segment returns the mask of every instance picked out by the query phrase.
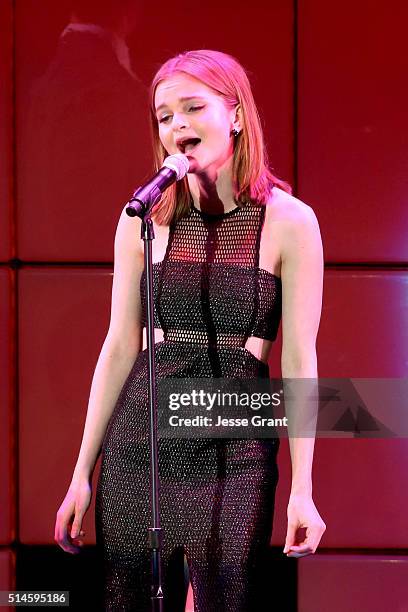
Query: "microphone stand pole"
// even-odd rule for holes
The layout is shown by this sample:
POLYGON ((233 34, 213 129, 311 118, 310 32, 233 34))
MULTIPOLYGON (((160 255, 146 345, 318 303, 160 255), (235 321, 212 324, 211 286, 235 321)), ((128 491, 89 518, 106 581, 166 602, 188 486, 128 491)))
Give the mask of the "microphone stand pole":
POLYGON ((147 316, 148 379, 149 423, 150 480, 151 519, 153 524, 148 529, 148 543, 151 554, 151 612, 163 612, 162 569, 161 553, 162 545, 162 530, 160 526, 159 480, 158 467, 158 445, 156 399, 156 377, 155 354, 154 321, 153 273, 152 262, 152 241, 155 237, 153 223, 150 216, 151 210, 160 196, 160 190, 151 190, 144 200, 137 197, 141 190, 136 191, 125 210, 129 217, 139 216, 142 220, 141 229, 141 237, 144 242, 144 265, 146 286, 147 316), (131 205, 135 201, 136 205, 131 205))
POLYGON ((187 173, 189 166, 188 159, 183 155, 177 154, 166 159, 158 174, 146 184, 135 191, 126 208, 126 212, 130 217, 139 216, 142 222, 141 227, 141 237, 144 243, 144 265, 146 285, 147 323, 148 373, 149 431, 150 471, 150 490, 152 526, 148 528, 148 541, 151 554, 151 608, 152 612, 163 612, 162 567, 161 553, 163 536, 160 521, 159 478, 158 469, 158 447, 156 387, 155 343, 154 332, 154 307, 152 253, 152 241, 155 237, 153 223, 150 216, 154 204, 160 199, 162 191, 173 182, 180 179, 187 173))
POLYGON ((154 318, 153 278, 152 257, 152 240, 155 238, 153 224, 148 212, 142 219, 141 236, 144 242, 144 260, 146 287, 147 309, 147 332, 148 368, 149 428, 151 507, 151 514, 152 526, 148 528, 148 540, 151 553, 151 568, 152 572, 151 593, 151 612, 163 612, 162 571, 161 553, 162 543, 162 529, 160 525, 160 510, 159 489, 157 423, 156 400, 156 372, 155 357, 154 318))

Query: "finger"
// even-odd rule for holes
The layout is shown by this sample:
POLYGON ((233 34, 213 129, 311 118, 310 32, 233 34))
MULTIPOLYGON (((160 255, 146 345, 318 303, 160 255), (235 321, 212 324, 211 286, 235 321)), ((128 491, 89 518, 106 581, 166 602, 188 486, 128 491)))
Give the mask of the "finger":
POLYGON ((80 514, 75 514, 75 519, 74 519, 70 533, 72 539, 76 538, 80 533, 81 532, 82 520, 83 516, 80 514))
POLYGON ((60 547, 66 552, 72 554, 77 554, 80 552, 82 544, 80 545, 76 545, 72 543, 67 540, 64 541, 60 543, 60 547))
POLYGON ((57 542, 63 536, 66 529, 66 524, 70 525, 70 520, 72 519, 68 519, 59 511, 56 516, 56 519, 54 533, 54 538, 57 542))
POLYGON ((84 537, 85 533, 81 530, 78 536, 72 539, 72 543, 75 545, 79 546, 83 546, 84 543, 82 538, 84 537))
POLYGON ((57 521, 55 532, 55 539, 59 546, 66 552, 73 554, 77 554, 80 552, 80 548, 69 541, 68 533, 67 532, 67 527, 63 521, 57 521))
POLYGON ((295 552, 290 552, 285 556, 289 557, 298 558, 306 556, 312 554, 312 551, 307 551, 303 553, 295 552))
POLYGON ((59 544, 62 549, 66 552, 73 554, 78 554, 80 551, 80 547, 79 547, 77 542, 72 540, 68 534, 67 530, 65 528, 60 535, 59 544))
POLYGON ((288 523, 287 533, 285 541, 285 545, 283 551, 285 554, 291 546, 291 545, 295 543, 296 527, 295 525, 289 524, 288 523))
POLYGON ((288 557, 293 557, 297 558, 308 555, 313 554, 314 554, 315 550, 315 549, 310 543, 304 542, 303 543, 296 545, 292 545, 289 549, 288 553, 287 554, 288 557))
POLYGON ((314 554, 319 544, 322 535, 320 527, 308 527, 306 530, 306 536, 304 540, 300 543, 291 545, 288 550, 287 556, 295 557, 299 557, 311 554, 314 554))
POLYGON ((308 528, 307 532, 306 533, 306 538, 301 542, 299 542, 299 545, 306 545, 310 548, 311 548, 313 553, 314 553, 318 546, 321 538, 321 535, 318 528, 308 528))
POLYGON ((69 542, 68 536, 59 535, 57 541, 58 545, 66 552, 73 554, 78 554, 80 551, 80 546, 73 544, 70 540, 69 542))
POLYGON ((289 547, 289 551, 298 553, 301 552, 312 552, 314 548, 309 545, 305 544, 301 544, 299 545, 291 545, 293 546, 289 547))

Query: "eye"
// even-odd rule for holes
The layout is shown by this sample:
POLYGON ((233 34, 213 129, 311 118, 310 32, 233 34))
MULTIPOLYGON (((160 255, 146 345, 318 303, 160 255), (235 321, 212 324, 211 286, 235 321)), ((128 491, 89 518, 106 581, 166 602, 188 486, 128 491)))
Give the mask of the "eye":
MULTIPOLYGON (((195 112, 200 110, 204 108, 206 106, 204 105, 193 105, 189 107, 187 112, 195 112)), ((165 124, 169 122, 169 119, 171 119, 171 115, 163 115, 158 121, 159 123, 163 123, 165 124)))

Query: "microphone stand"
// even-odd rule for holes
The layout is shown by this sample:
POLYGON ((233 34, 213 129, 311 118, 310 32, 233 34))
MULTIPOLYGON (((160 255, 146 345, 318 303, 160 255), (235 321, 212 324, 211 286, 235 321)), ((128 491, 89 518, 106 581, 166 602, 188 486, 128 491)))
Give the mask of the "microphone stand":
POLYGON ((148 541, 151 554, 151 608, 152 612, 163 612, 162 569, 161 551, 162 547, 162 529, 160 525, 160 511, 159 488, 157 426, 156 397, 156 377, 154 325, 153 271, 152 264, 152 241, 155 237, 153 223, 150 216, 151 209, 158 198, 152 198, 141 214, 137 213, 130 205, 137 198, 132 198, 126 211, 129 216, 139 215, 142 220, 141 237, 144 242, 144 263, 146 286, 147 308, 147 337, 148 359, 148 388, 149 410, 149 437, 150 459, 150 490, 152 526, 148 528, 148 541))
POLYGON ((138 216, 142 219, 141 232, 141 237, 144 243, 144 264, 146 284, 147 310, 148 383, 149 417, 150 482, 151 515, 152 526, 148 528, 148 541, 151 554, 151 568, 152 572, 151 591, 151 612, 163 612, 162 569, 161 553, 163 536, 160 521, 158 458, 157 416, 156 403, 156 378, 154 320, 153 274, 152 261, 152 241, 155 237, 153 223, 150 216, 153 206, 160 198, 162 193, 169 185, 185 176, 189 168, 188 158, 181 154, 176 154, 166 158, 157 174, 145 184, 136 190, 127 205, 126 212, 131 217, 138 216))

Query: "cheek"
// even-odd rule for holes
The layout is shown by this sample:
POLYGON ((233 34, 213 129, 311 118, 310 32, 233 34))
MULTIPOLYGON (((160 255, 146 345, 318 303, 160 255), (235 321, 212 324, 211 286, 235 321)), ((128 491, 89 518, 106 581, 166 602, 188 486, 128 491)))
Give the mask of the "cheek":
POLYGON ((162 144, 166 149, 168 148, 169 140, 169 136, 168 131, 162 128, 159 128, 158 134, 159 136, 159 138, 162 144))
POLYGON ((164 130, 159 126, 158 130, 158 134, 161 141, 162 143, 165 139, 165 130, 164 130))
POLYGON ((221 143, 225 143, 229 141, 229 124, 226 119, 222 116, 218 116, 216 122, 214 122, 214 128, 212 131, 221 143))
POLYGON ((226 129, 225 125, 220 125, 212 131, 212 139, 215 145, 218 149, 222 150, 226 148, 229 144, 230 140, 229 133, 226 129))

